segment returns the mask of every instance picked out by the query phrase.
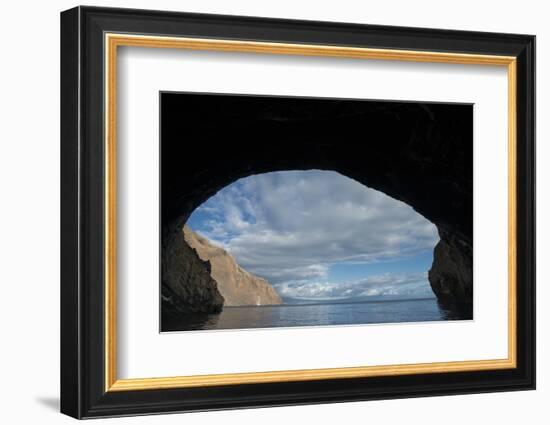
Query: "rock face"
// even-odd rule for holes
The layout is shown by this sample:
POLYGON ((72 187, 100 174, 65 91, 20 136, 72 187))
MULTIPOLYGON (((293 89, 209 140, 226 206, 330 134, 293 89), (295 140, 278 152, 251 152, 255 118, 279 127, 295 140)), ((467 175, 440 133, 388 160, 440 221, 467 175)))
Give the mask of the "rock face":
POLYGON ((225 300, 224 306, 264 305, 281 304, 282 300, 272 286, 266 280, 252 274, 240 267, 232 256, 225 250, 212 244, 206 239, 191 230, 188 226, 184 226, 183 230, 187 244, 196 251, 199 257, 210 264, 212 277, 217 283, 217 288, 225 300))
POLYGON ((440 235, 441 238, 434 250, 434 261, 428 275, 430 284, 434 293, 437 295, 439 304, 444 308, 453 311, 456 317, 463 319, 471 319, 473 316, 473 305, 471 301, 473 298, 472 254, 470 246, 452 237, 452 235, 440 235))
MULTIPOLYGON (((341 100, 271 97, 164 93, 161 98, 161 147, 162 198, 161 213, 163 248, 170 252, 175 233, 181 233, 184 224, 192 211, 222 188, 242 177, 271 171, 316 169, 333 170, 406 203, 437 226, 441 240, 436 249, 429 278, 433 291, 441 302, 460 310, 467 306, 471 313, 473 288, 472 267, 473 237, 473 111, 472 105, 430 103, 341 100)), ((167 264, 162 252, 162 270, 171 274, 171 263, 167 264)))
POLYGON ((162 304, 161 312, 163 323, 185 314, 200 313, 216 313, 222 310, 224 300, 218 289, 217 282, 210 276, 210 264, 200 259, 196 251, 185 242, 183 232, 173 232, 173 237, 169 240, 163 241, 162 276, 161 290, 162 304))

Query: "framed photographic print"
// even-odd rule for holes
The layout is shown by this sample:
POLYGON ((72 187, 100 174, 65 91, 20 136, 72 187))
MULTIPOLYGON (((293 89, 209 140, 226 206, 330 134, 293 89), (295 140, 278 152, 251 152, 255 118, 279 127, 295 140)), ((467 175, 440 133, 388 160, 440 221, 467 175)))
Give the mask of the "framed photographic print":
POLYGON ((535 388, 534 36, 87 7, 78 7, 61 13, 61 191, 62 195, 61 368, 61 412, 81 418, 530 389, 535 388))

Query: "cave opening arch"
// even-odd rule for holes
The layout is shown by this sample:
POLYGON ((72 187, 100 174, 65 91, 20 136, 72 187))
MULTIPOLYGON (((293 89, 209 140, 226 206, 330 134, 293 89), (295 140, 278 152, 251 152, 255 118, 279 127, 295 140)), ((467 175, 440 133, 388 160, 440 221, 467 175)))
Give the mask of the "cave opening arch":
POLYGON ((222 188, 243 177, 276 171, 317 169, 337 172, 407 204, 437 227, 440 239, 434 251, 434 260, 429 273, 429 282, 440 303, 448 308, 459 311, 462 318, 471 318, 473 301, 472 255, 473 251, 473 176, 472 105, 404 102, 380 102, 353 100, 286 97, 162 93, 161 101, 161 280, 163 293, 175 297, 174 288, 192 292, 206 312, 215 310, 219 302, 209 285, 207 276, 200 269, 208 266, 183 261, 178 252, 189 249, 183 237, 183 227, 192 212, 222 188), (182 275, 200 282, 200 288, 182 288, 182 275))

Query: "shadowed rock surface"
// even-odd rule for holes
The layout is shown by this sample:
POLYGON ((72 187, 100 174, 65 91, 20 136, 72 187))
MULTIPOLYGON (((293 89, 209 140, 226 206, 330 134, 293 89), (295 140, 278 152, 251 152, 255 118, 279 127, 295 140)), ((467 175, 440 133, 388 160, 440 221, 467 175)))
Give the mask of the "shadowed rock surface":
POLYGON ((434 250, 434 259, 433 264, 428 274, 430 284, 434 293, 437 295, 440 305, 444 308, 453 311, 458 318, 472 318, 472 301, 473 297, 472 272, 472 256, 471 246, 452 236, 447 234, 442 236, 440 231, 441 240, 436 246, 434 250))
POLYGON ((177 273, 170 268, 177 263, 170 260, 171 244, 179 241, 183 226, 193 210, 222 188, 242 177, 271 171, 316 169, 333 170, 406 203, 437 226, 441 240, 434 250, 434 261, 429 276, 431 287, 441 303, 460 312, 459 317, 466 319, 472 317, 473 187, 473 110, 472 105, 404 102, 385 102, 246 96, 163 93, 161 101, 162 250, 162 283, 170 288, 177 283, 177 273))
POLYGON ((272 286, 264 279, 254 275, 245 270, 237 264, 236 260, 225 250, 212 244, 205 238, 192 231, 188 226, 184 226, 185 241, 194 249, 202 260, 209 262, 211 269, 211 276, 217 283, 217 289, 223 297, 225 301, 224 306, 269 305, 278 304, 282 304, 282 300, 272 286))
POLYGON ((216 313, 222 310, 224 300, 218 289, 216 281, 210 276, 210 265, 208 261, 201 260, 196 251, 185 242, 183 232, 172 234, 172 238, 164 240, 162 250, 163 256, 161 264, 163 277, 161 288, 162 305, 161 312, 163 322, 188 314, 197 313, 216 313))

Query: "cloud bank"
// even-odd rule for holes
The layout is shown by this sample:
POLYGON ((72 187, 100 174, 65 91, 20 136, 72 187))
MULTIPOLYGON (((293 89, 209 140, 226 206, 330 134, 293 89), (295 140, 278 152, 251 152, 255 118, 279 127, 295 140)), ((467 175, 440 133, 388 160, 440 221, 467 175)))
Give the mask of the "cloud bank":
POLYGON ((407 205, 335 172, 329 171, 310 170, 266 173, 241 179, 226 187, 195 210, 188 223, 193 229, 230 252, 245 269, 269 280, 283 296, 302 298, 332 298, 392 294, 422 293, 427 285, 426 274, 391 273, 393 263, 432 250, 438 240, 436 227, 407 205), (388 263, 388 273, 361 279, 346 280, 345 275, 330 279, 331 269, 336 264, 364 265, 366 273, 370 264, 381 262, 388 263))
POLYGON ((325 300, 359 299, 364 299, 370 297, 394 297, 409 298, 434 297, 427 282, 427 272, 420 273, 411 273, 403 274, 389 273, 368 277, 357 281, 339 282, 292 282, 275 285, 277 292, 284 298, 288 298, 300 300, 310 300, 314 301, 325 300))

